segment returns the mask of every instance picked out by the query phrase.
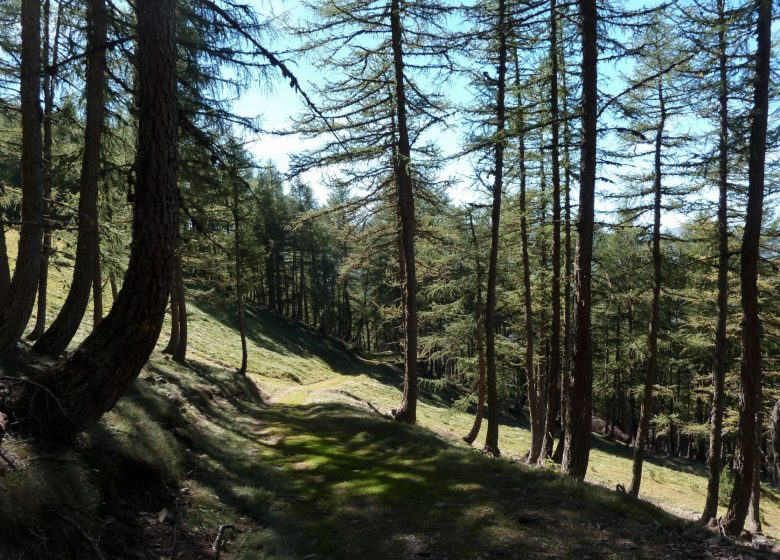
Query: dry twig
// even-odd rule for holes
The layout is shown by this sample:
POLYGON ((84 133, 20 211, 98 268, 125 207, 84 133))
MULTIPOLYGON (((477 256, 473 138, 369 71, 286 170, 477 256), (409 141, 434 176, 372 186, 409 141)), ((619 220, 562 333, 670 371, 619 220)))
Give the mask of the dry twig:
POLYGON ((235 529, 234 525, 228 524, 221 524, 218 529, 216 537, 212 545, 212 551, 214 552, 214 556, 215 560, 219 560, 222 541, 223 540, 224 532, 228 529, 235 529))

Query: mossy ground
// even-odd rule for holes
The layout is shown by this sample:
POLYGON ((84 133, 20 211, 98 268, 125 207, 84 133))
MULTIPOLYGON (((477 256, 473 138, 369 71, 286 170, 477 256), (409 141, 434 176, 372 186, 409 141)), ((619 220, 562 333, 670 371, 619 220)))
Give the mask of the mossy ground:
MULTIPOLYGON (((70 450, 53 450, 22 441, 6 442, 4 448, 26 465, 19 472, 0 467, 0 558, 88 558, 94 554, 89 537, 107 558, 172 558, 214 558, 210 547, 220 525, 230 524, 221 557, 238 559, 533 558, 635 558, 738 557, 739 550, 711 547, 704 535, 671 514, 644 502, 625 498, 605 488, 629 481, 630 449, 596 437, 587 484, 571 482, 553 471, 526 467, 516 460, 528 448, 528 431, 521 422, 507 416, 501 428, 502 459, 490 459, 459 441, 471 425, 472 415, 451 408, 452 391, 423 392, 415 428, 394 424, 374 410, 387 411, 400 401, 401 374, 382 360, 355 357, 336 342, 255 309, 249 309, 249 373, 245 378, 234 373, 241 351, 231 304, 217 297, 192 292, 190 302, 190 344, 188 365, 178 365, 157 351, 127 396, 70 450)), ((653 457, 647 463, 641 496, 676 514, 695 511, 702 503, 706 481, 702 465, 653 457)), ((762 506, 766 532, 774 533, 780 522, 777 494, 769 490, 762 506)), ((52 271, 51 314, 63 303, 68 269, 52 271)))

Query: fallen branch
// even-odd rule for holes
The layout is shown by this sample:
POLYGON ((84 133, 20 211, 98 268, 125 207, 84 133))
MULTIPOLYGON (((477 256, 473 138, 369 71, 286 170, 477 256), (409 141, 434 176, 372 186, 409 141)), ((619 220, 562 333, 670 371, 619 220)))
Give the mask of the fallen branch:
POLYGON ((235 529, 234 525, 228 524, 221 524, 218 529, 216 537, 212 545, 212 551, 214 552, 214 556, 215 560, 219 560, 221 547, 222 542, 224 533, 227 529, 235 529))
POLYGON ((8 455, 6 451, 0 448, 0 459, 7 463, 12 470, 19 470, 19 467, 10 455, 8 455))

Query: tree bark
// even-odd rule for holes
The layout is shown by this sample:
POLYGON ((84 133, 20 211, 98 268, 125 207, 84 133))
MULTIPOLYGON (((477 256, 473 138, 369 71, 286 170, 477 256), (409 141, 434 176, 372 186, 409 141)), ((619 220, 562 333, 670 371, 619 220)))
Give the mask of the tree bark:
POLYGON ((708 485, 704 509, 700 521, 706 524, 717 515, 720 481, 723 414, 724 410, 726 361, 727 357, 728 279, 729 250, 728 245, 728 90, 726 46, 726 33, 725 0, 718 0, 717 4, 719 28, 718 33, 719 69, 719 175, 718 234, 719 255, 717 289, 717 314, 715 336, 714 360, 712 376, 713 380, 712 407, 710 418, 710 430, 708 464, 708 485))
POLYGON ((88 24, 86 86, 86 120, 83 157, 81 170, 79 196, 79 229, 73 278, 65 303, 54 321, 32 348, 35 353, 57 356, 65 350, 77 331, 86 310, 94 280, 95 268, 98 262, 95 254, 98 250, 97 205, 102 130, 105 111, 104 101, 106 57, 105 52, 107 21, 105 0, 89 0, 88 5, 88 24))
POLYGON ((751 496, 755 462, 760 459, 756 443, 757 416, 760 412, 762 375, 761 346, 761 324, 758 307, 758 288, 757 283, 760 235, 762 222, 770 66, 772 0, 758 0, 757 37, 753 108, 750 135, 748 170, 748 201, 740 257, 741 302, 742 312, 742 350, 740 374, 740 411, 738 427, 739 456, 730 503, 723 521, 724 530, 730 535, 739 535, 743 529, 751 496))
POLYGON ((644 456, 648 439, 650 421, 652 417, 653 389, 657 374, 658 354, 658 336, 662 274, 662 266, 660 246, 661 209, 662 195, 662 152, 664 132, 667 115, 662 80, 658 81, 658 96, 660 115, 655 140, 653 224, 652 243, 653 277, 651 311, 648 340, 648 362, 645 376, 638 431, 635 442, 632 469, 632 479, 627 493, 635 497, 638 496, 641 483, 644 456))
POLYGON ((42 114, 39 100, 41 85, 41 16, 41 6, 39 0, 21 0, 21 34, 22 38, 20 96, 21 100, 22 134, 21 172, 22 178, 21 224, 16 265, 4 304, 0 312, 0 354, 6 354, 14 350, 24 331, 33 309, 40 273, 43 220, 43 169, 41 135, 42 114))
POLYGON ((495 160, 491 222, 491 243, 488 272, 485 317, 487 402, 488 400, 488 424, 484 452, 497 457, 500 453, 498 441, 499 429, 499 419, 495 343, 496 288, 497 281, 500 222, 500 216, 503 186, 503 168, 505 133, 505 101, 507 54, 506 0, 499 0, 497 28, 499 55, 496 100, 496 115, 497 127, 495 137, 495 160))
POLYGON ((418 334, 416 293, 417 289, 415 250, 416 223, 414 193, 411 178, 411 150, 407 125, 402 36, 403 32, 400 0, 391 0, 390 21, 394 69, 397 137, 395 139, 394 169, 400 230, 401 257, 404 274, 403 283, 404 327, 404 384, 402 401, 398 409, 393 410, 392 415, 396 421, 412 424, 416 423, 416 414, 418 390, 417 369, 417 338, 418 334))
POLYGON ((591 327, 591 273, 592 267, 597 135, 597 18, 596 0, 578 0, 582 34, 582 126, 578 233, 576 251, 575 284, 573 368, 567 401, 568 410, 566 414, 565 436, 562 469, 567 475, 579 479, 584 479, 587 469, 591 440, 591 417, 593 381, 591 327))
POLYGON ((559 116, 558 93, 558 52, 557 9, 556 0, 550 0, 550 30, 549 34, 551 66, 550 95, 551 136, 552 210, 553 239, 552 254, 551 323, 549 362, 547 374, 547 385, 545 426, 540 459, 545 460, 552 456, 556 424, 560 401, 561 343, 561 292, 560 288, 561 256, 561 187, 559 164, 559 116))
POLYGON ((94 424, 106 411, 110 410, 137 376, 153 350, 163 322, 173 268, 174 248, 177 229, 176 171, 177 167, 177 146, 176 59, 174 33, 175 0, 136 0, 137 15, 139 127, 135 167, 137 171, 131 254, 124 284, 109 314, 68 359, 37 376, 35 385, 27 382, 12 382, 0 406, 8 415, 15 430, 58 442, 69 442, 79 432, 94 424))

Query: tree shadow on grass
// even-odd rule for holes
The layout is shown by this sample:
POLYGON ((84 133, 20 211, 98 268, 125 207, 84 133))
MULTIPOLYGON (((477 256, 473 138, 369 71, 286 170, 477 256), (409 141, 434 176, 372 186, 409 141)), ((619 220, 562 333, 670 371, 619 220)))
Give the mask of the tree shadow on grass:
MULTIPOLYGON (((275 352, 283 356, 322 360, 330 369, 339 374, 350 376, 365 375, 370 378, 400 391, 403 384, 403 372, 393 365, 364 359, 353 352, 341 341, 324 335, 313 329, 272 314, 249 304, 245 313, 247 338, 259 347, 275 352)), ((208 300, 199 300, 193 302, 200 310, 225 326, 238 332, 237 317, 226 308, 208 300)), ((432 406, 447 407, 461 394, 450 388, 435 390, 421 386, 419 394, 420 401, 432 406)))
MULTIPOLYGON (((191 483, 201 496, 214 496, 212 501, 187 515, 210 524, 235 523, 242 532, 226 550, 244 555, 238 558, 303 558, 314 553, 319 558, 347 559, 422 558, 578 558, 582 557, 659 558, 676 557, 665 547, 670 535, 677 535, 681 523, 661 510, 590 485, 574 482, 549 472, 527 468, 506 460, 492 460, 473 450, 458 447, 424 429, 395 424, 366 411, 341 404, 320 404, 309 406, 271 406, 228 392, 225 399, 194 399, 183 419, 193 424, 193 443, 187 466, 191 483)), ((223 371, 208 372, 227 391, 235 387, 223 371)), ((141 400, 151 417, 164 413, 155 399, 141 400)), ((182 389, 182 394, 193 394, 194 389, 182 389)))
MULTIPOLYGON (((707 478, 706 464, 696 462, 691 460, 657 454, 648 451, 645 455, 644 461, 653 465, 670 469, 676 471, 701 476, 707 478)), ((634 451, 633 447, 605 437, 594 432, 592 435, 592 447, 611 455, 623 458, 630 461, 632 460, 634 451)))

